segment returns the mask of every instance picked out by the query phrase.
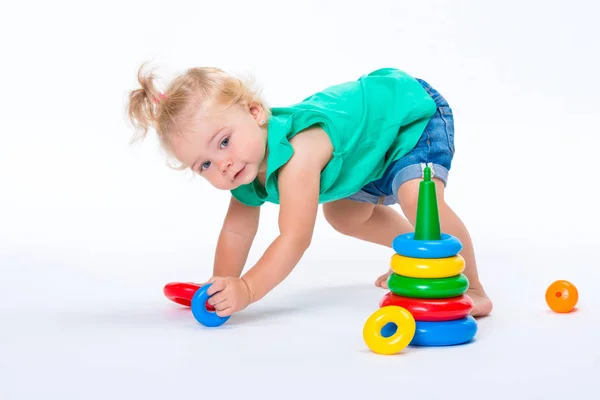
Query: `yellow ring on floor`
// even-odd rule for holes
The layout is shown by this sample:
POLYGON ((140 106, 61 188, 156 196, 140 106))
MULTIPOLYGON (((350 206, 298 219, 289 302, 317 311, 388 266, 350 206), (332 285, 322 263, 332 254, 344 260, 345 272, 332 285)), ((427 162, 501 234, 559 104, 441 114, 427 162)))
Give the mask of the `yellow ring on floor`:
POLYGON ((398 353, 410 344, 416 332, 416 322, 413 316, 407 309, 397 306, 386 306, 380 308, 371 315, 367 320, 363 328, 363 338, 366 344, 373 352, 384 355, 389 355, 398 353), (382 330, 388 323, 392 323, 396 325, 394 333, 386 338, 382 334, 382 330))
POLYGON ((427 259, 406 257, 396 253, 391 257, 391 268, 396 274, 413 278, 445 278, 458 275, 464 271, 465 267, 465 259, 459 254, 451 257, 443 258, 433 258, 427 259))

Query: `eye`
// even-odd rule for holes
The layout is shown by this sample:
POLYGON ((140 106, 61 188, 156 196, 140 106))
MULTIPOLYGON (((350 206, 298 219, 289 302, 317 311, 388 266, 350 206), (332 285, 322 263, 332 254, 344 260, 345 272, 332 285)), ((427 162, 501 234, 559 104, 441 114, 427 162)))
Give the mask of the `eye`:
POLYGON ((220 142, 220 147, 222 148, 226 147, 229 143, 229 139, 228 137, 224 139, 223 139, 221 143, 220 142))
POLYGON ((211 162, 209 161, 204 162, 201 166, 201 170, 207 169, 211 164, 211 162))

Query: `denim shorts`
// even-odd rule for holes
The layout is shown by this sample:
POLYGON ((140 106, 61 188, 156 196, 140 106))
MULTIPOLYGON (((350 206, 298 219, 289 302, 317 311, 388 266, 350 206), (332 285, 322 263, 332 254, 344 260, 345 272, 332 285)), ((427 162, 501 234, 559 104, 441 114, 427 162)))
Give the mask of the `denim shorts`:
POLYGON ((388 166, 382 177, 365 185, 360 191, 346 198, 351 200, 377 204, 390 205, 398 203, 397 193, 400 186, 407 181, 422 178, 425 166, 429 166, 432 173, 432 178, 438 178, 446 187, 454 153, 454 122, 452 110, 443 96, 422 79, 416 79, 423 87, 436 103, 437 109, 427 125, 420 139, 414 148, 408 153, 388 166))

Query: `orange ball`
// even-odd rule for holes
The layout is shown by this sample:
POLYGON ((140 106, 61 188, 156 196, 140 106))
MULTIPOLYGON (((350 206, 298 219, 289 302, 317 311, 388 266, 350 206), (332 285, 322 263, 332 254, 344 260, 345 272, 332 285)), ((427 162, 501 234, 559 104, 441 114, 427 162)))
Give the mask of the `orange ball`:
POLYGON ((545 293, 546 302, 552 310, 558 313, 567 313, 573 310, 578 301, 578 292, 576 287, 571 282, 564 280, 558 280, 550 284, 545 293))

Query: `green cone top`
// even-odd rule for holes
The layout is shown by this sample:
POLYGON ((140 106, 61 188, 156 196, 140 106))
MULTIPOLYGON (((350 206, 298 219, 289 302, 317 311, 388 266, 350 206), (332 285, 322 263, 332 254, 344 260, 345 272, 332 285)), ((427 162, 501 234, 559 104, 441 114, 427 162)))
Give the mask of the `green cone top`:
POLYGON ((424 179, 420 182, 416 221, 415 233, 414 240, 441 240, 441 231, 436 193, 435 183, 431 179, 431 171, 430 167, 425 167, 424 172, 424 179))

